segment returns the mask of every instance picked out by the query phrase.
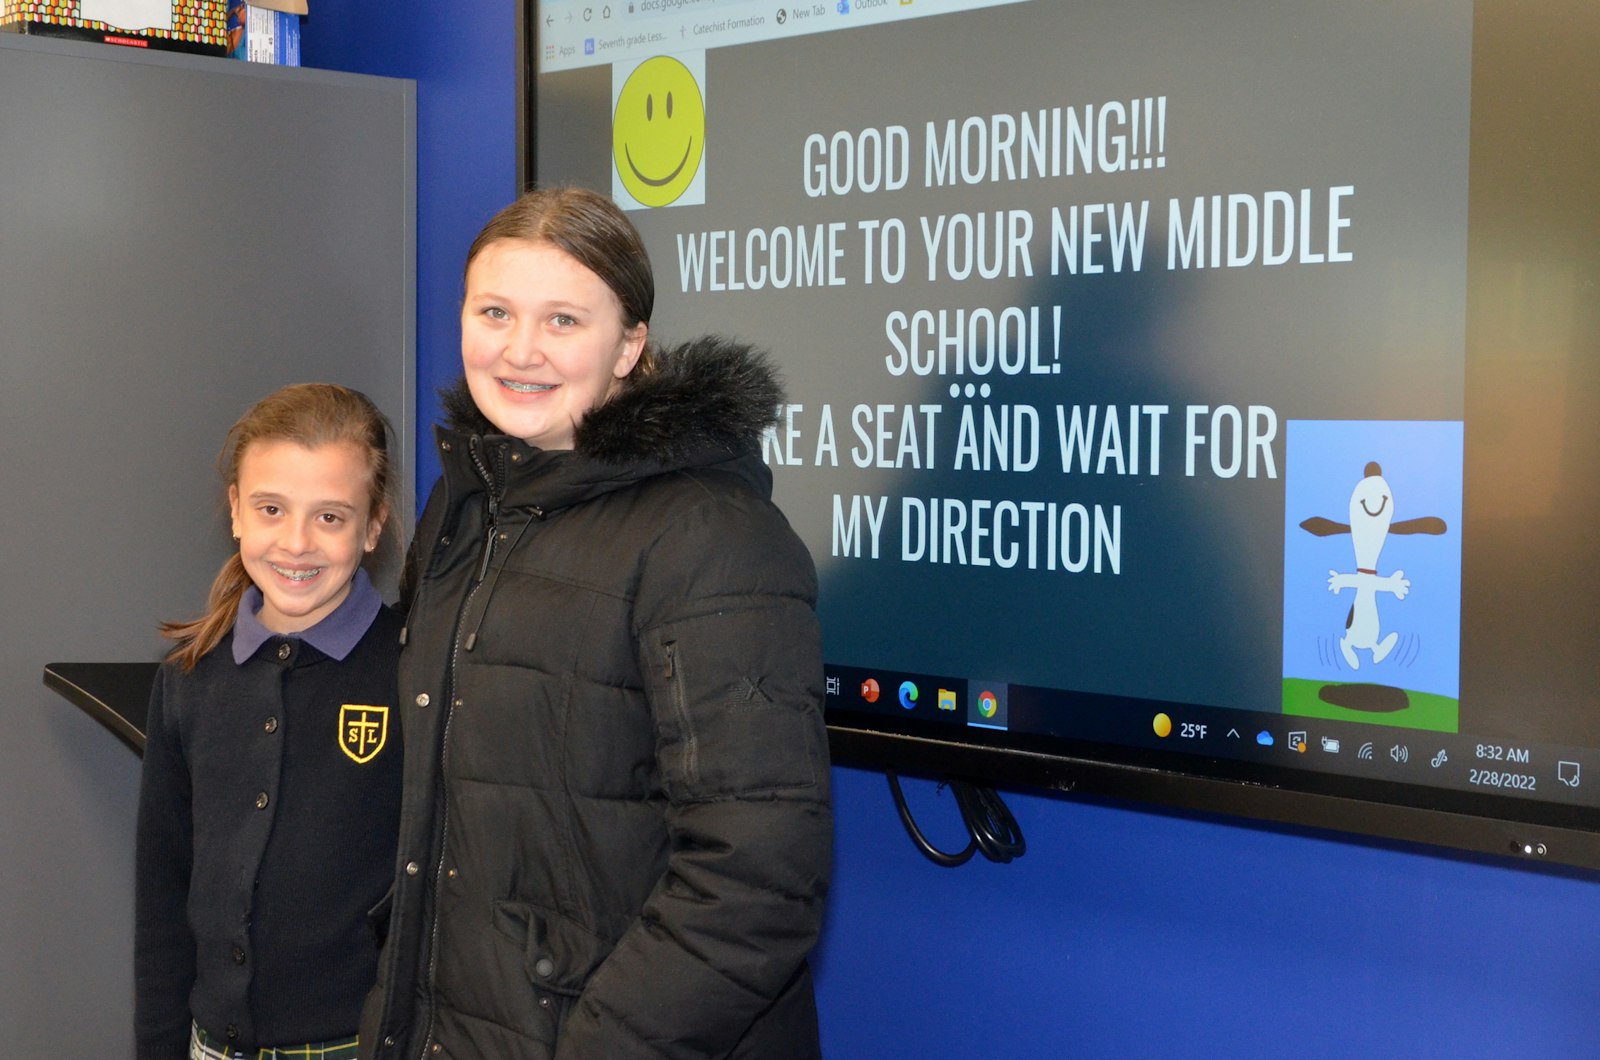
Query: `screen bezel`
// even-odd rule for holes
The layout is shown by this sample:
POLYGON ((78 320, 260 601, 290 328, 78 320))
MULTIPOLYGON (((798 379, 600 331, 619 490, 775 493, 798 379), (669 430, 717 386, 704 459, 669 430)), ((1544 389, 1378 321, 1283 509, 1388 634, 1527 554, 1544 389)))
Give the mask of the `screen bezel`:
MULTIPOLYGON (((1226 817, 1236 820, 1311 829, 1337 837, 1369 837, 1508 859, 1509 864, 1563 866, 1600 871, 1600 810, 1547 801, 1438 788, 1197 755, 956 728, 843 709, 830 709, 826 716, 833 761, 839 765, 935 777, 962 777, 1009 788, 1037 789, 1226 817)), ((523 189, 537 184, 538 0, 518 4, 518 184, 523 189)), ((1508 0, 1474 5, 1474 69, 1478 63, 1478 29, 1485 22, 1534 21, 1525 7, 1508 0)), ((1544 25, 1566 19, 1595 23, 1595 14, 1572 0, 1545 0, 1544 25)), ((1480 142, 1476 100, 1473 110, 1472 168, 1474 183, 1485 154, 1506 150, 1506 144, 1480 142)))
POLYGON ((1600 870, 1600 834, 1579 822, 1588 815, 1583 809, 1310 772, 1258 764, 1189 757, 1179 765, 1137 764, 1058 749, 1047 752, 943 738, 935 731, 905 732, 873 727, 871 716, 842 717, 835 711, 828 717, 828 731, 835 764, 933 777, 973 778, 1005 787, 1034 788, 1306 828, 1335 834, 1396 840, 1501 857, 1523 864, 1553 864, 1600 870), (1397 793, 1394 801, 1379 801, 1352 793, 1358 787, 1397 793), (1557 824, 1541 819, 1549 811, 1568 811, 1569 823, 1557 824), (1459 805, 1450 809, 1425 804, 1443 795, 1459 805))

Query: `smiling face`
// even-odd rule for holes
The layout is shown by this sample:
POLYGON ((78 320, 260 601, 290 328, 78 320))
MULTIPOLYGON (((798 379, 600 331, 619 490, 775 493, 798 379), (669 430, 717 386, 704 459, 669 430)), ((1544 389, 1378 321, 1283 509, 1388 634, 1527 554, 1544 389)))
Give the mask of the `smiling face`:
POLYGON ((614 118, 613 151, 617 172, 625 188, 641 205, 654 207, 670 204, 682 196, 698 172, 704 145, 706 122, 703 99, 693 74, 677 59, 659 55, 640 64, 627 79, 618 96, 614 118))
POLYGON ((332 613, 347 596, 364 553, 377 546, 386 513, 370 511, 369 465, 358 445, 343 442, 308 448, 291 441, 265 440, 252 443, 241 457, 237 482, 228 489, 233 531, 239 539, 240 555, 249 578, 262 591, 263 603, 258 618, 266 628, 280 634, 306 630, 332 613))
POLYGON ((649 328, 644 323, 626 330, 619 298, 597 274, 551 244, 502 239, 485 247, 468 267, 461 323, 463 364, 469 390, 480 412, 500 431, 543 449, 572 449, 576 427, 586 414, 609 398, 638 361, 649 328))

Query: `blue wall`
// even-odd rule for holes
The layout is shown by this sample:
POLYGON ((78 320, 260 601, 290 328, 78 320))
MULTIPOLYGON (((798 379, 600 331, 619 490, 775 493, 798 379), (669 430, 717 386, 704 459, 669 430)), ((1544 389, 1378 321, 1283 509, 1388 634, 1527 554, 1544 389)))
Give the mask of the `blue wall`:
POLYGON ((317 4, 302 30, 302 61, 308 67, 415 79, 417 83, 418 187, 417 344, 419 450, 417 464, 419 509, 439 471, 428 428, 437 420, 436 390, 453 382, 460 373, 458 316, 466 249, 481 226, 516 194, 516 8, 513 0, 463 0, 446 4, 415 1, 331 0, 317 4))
MULTIPOLYGON (((1568 1057, 1600 1055, 1600 880, 1438 855, 1409 847, 1360 843, 1039 795, 1008 796, 1029 843, 1027 856, 1006 867, 978 861, 956 871, 936 868, 915 851, 901 829, 880 775, 836 768, 837 867, 825 938, 816 959, 825 1046, 833 1060, 861 1057, 1458 1056, 1568 1057)), ((418 79, 418 316, 419 424, 435 418, 432 390, 458 372, 456 316, 464 249, 483 221, 515 193, 515 5, 513 1, 344 0, 316 4, 303 41, 306 65, 418 79)), ((908 797, 935 840, 959 847, 952 799, 927 782, 907 781, 908 797)), ((419 456, 419 497, 438 472, 427 446, 419 456)))

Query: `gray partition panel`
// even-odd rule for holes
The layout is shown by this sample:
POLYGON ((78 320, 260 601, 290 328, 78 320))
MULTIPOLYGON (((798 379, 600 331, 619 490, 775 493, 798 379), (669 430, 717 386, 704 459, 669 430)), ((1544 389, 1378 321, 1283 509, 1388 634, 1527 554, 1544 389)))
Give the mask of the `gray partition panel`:
POLYGON ((131 1056, 131 887, 138 760, 126 745, 42 684, 43 666, 52 661, 149 661, 160 657, 156 621, 195 613, 229 544, 213 460, 227 427, 252 400, 286 382, 321 378, 367 391, 394 420, 403 496, 397 529, 409 524, 414 443, 414 85, 408 82, 0 35, 0 525, 2 584, 0 776, 0 1051, 17 1056, 131 1056))

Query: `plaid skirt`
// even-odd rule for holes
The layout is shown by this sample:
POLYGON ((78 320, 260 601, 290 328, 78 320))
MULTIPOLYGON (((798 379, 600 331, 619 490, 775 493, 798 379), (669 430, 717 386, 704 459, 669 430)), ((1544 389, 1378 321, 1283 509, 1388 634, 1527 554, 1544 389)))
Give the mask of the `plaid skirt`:
POLYGON ((358 1040, 356 1036, 338 1040, 300 1045, 257 1049, 247 1051, 230 1048, 224 1040, 218 1040, 192 1023, 189 1060, 357 1060, 358 1040))

